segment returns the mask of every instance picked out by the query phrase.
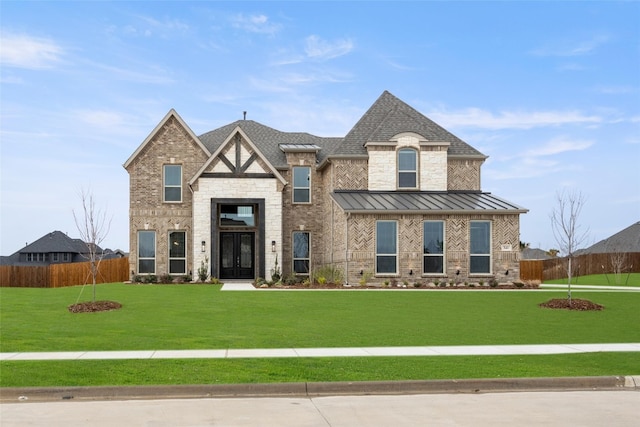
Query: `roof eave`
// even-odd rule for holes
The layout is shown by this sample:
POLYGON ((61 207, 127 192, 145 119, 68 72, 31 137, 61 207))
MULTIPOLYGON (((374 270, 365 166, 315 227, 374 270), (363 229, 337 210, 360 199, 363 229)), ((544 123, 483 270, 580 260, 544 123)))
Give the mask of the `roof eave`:
POLYGON ((511 209, 489 210, 480 209, 476 210, 382 210, 384 209, 376 210, 345 209, 341 208, 345 213, 356 214, 395 214, 414 215, 418 214, 427 215, 449 215, 458 214, 456 215, 465 214, 489 214, 491 215, 496 214, 500 215, 515 214, 523 214, 528 212, 528 209, 511 209))

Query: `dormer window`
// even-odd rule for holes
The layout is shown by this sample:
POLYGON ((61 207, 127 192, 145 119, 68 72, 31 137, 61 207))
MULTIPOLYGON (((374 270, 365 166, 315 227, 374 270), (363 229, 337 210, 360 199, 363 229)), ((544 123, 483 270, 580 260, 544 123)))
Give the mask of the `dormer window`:
POLYGON ((416 189, 417 187, 418 164, 417 159, 417 152, 415 149, 407 148, 403 148, 398 151, 398 177, 397 181, 399 189, 416 189))

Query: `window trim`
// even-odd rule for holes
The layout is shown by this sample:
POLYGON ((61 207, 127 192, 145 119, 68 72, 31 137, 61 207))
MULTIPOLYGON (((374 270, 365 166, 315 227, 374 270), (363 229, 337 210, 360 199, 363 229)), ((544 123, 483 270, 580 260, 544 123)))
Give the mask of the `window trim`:
POLYGON ((423 234, 422 238, 423 246, 423 251, 422 276, 442 276, 446 275, 447 268, 446 259, 447 246, 446 241, 446 221, 442 220, 423 220, 423 234), (438 223, 442 224, 442 254, 430 254, 424 253, 425 238, 426 236, 425 229, 425 225, 428 223, 438 223), (435 272, 425 272, 425 261, 427 257, 440 257, 442 260, 442 271, 437 273, 435 272))
POLYGON ((397 276, 399 271, 399 257, 398 253, 399 247, 399 239, 398 237, 399 233, 398 220, 377 220, 375 223, 375 276, 397 276), (394 224, 396 238, 395 239, 395 249, 394 253, 386 253, 378 252, 378 237, 379 233, 378 226, 383 223, 387 223, 394 224), (395 268, 393 272, 380 272, 378 268, 378 258, 382 256, 389 257, 395 257, 395 268))
POLYGON ((163 203, 182 203, 183 199, 183 190, 182 186, 183 176, 183 168, 182 164, 163 164, 163 191, 162 193, 163 203), (177 185, 170 185, 166 183, 167 167, 180 167, 180 183, 177 185), (180 188, 180 196, 179 200, 166 200, 166 192, 167 188, 180 188))
POLYGON ((469 276, 482 276, 491 275, 493 270, 492 255, 493 226, 492 221, 488 220, 471 220, 469 223, 469 276), (473 223, 487 223, 489 226, 489 239, 488 243, 489 253, 472 253, 472 236, 471 229, 473 223), (472 271, 472 263, 471 261, 473 257, 480 258, 488 258, 488 271, 484 272, 476 272, 472 271))
POLYGON ((311 233, 307 231, 293 231, 292 234, 291 248, 292 264, 292 269, 293 273, 297 276, 309 276, 311 271, 311 233), (307 258, 295 258, 295 234, 307 234, 307 258), (296 272, 295 267, 296 261, 307 261, 307 272, 296 272))
POLYGON ((292 166, 292 204, 312 204, 311 189, 311 167, 303 165, 301 166, 292 166), (295 169, 306 169, 308 172, 308 176, 307 180, 308 182, 307 186, 297 186, 295 178, 295 169), (296 201, 296 190, 307 190, 307 201, 296 201))
POLYGON ((187 234, 185 230, 172 230, 168 232, 168 251, 167 255, 168 263, 168 274, 173 275, 187 275, 187 261, 188 249, 187 234), (171 257, 171 235, 175 233, 182 233, 184 236, 184 257, 171 257), (171 261, 184 261, 184 272, 171 272, 171 261))
POLYGON ((419 189, 420 185, 419 178, 419 152, 415 148, 409 147, 402 147, 397 150, 396 160, 397 164, 397 188, 401 190, 415 190, 419 189), (400 170, 400 152, 411 152, 415 157, 415 170, 400 170), (401 182, 400 177, 401 173, 407 174, 412 173, 415 175, 415 186, 411 187, 407 186, 401 186, 400 183, 401 182))
POLYGON ((138 274, 143 275, 156 275, 157 259, 157 234, 155 230, 138 230, 137 235, 137 268, 138 274), (140 237, 141 233, 152 233, 154 240, 153 257, 140 257, 140 242, 141 241, 140 237), (153 272, 148 272, 140 273, 140 262, 143 260, 153 260, 153 272))

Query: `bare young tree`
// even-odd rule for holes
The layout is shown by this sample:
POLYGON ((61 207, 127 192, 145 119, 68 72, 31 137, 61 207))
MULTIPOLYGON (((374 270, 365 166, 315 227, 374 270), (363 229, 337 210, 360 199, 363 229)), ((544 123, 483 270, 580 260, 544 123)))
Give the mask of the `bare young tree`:
POLYGON ((619 245, 613 244, 607 245, 611 264, 616 284, 621 284, 622 275, 623 271, 627 268, 627 253, 622 250, 619 245))
POLYGON ((556 206, 550 215, 551 223, 554 236, 561 252, 567 255, 568 291, 568 297, 570 307, 571 305, 571 293, 572 263, 575 252, 579 247, 585 243, 588 237, 588 229, 583 230, 579 222, 579 217, 585 202, 585 198, 581 192, 577 191, 563 191, 556 194, 556 206))
POLYGON ((108 234, 111 226, 111 218, 108 218, 106 210, 96 208, 96 204, 92 192, 83 188, 79 194, 82 204, 82 215, 77 215, 74 209, 73 212, 74 220, 82 241, 86 244, 88 251, 86 257, 90 264, 90 272, 92 277, 93 289, 93 303, 96 299, 96 285, 99 265, 104 255, 100 246, 108 234))

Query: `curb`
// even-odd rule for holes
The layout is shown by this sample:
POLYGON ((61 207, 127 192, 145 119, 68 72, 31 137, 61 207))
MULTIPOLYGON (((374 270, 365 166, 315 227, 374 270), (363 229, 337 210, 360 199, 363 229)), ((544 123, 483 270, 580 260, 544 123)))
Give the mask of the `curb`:
POLYGON ((414 394, 438 394, 543 391, 629 390, 640 390, 640 376, 600 376, 595 377, 520 378, 504 379, 431 380, 417 381, 375 381, 353 382, 320 382, 209 385, 140 386, 57 387, 30 387, 0 388, 0 403, 69 401, 142 400, 165 399, 234 398, 269 397, 293 397, 306 398, 342 395, 391 395, 414 394))

